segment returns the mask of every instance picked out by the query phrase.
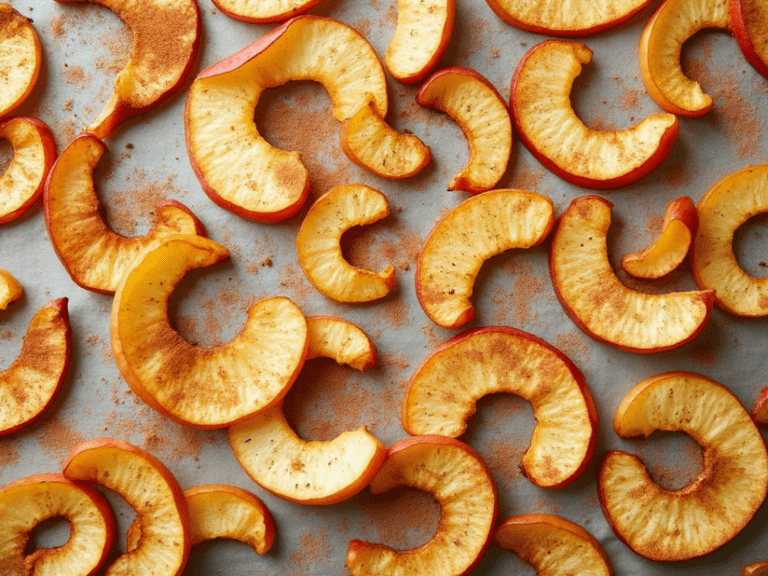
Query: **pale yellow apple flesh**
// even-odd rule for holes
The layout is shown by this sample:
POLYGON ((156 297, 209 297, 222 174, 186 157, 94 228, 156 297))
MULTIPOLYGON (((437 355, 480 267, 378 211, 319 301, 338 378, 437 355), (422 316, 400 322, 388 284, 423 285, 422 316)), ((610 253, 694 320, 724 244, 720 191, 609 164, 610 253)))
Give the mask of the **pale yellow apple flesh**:
POLYGON ((23 288, 11 274, 4 270, 0 269, 0 310, 5 310, 9 304, 19 299, 23 293, 23 288))
POLYGON ((320 2, 320 0, 214 0, 214 4, 223 12, 229 16, 241 21, 257 23, 266 23, 279 22, 304 13, 320 2))
POLYGON ((0 117, 4 116, 20 105, 26 98, 33 88, 38 78, 42 60, 42 50, 39 38, 30 20, 20 14, 11 6, 0 2, 0 68, 3 72, 0 82, 0 117))
POLYGON ((751 65, 762 75, 768 77, 768 28, 764 25, 768 18, 768 4, 763 0, 730 0, 729 5, 732 21, 733 31, 739 44, 742 53, 751 65))
POLYGON ((366 370, 375 366, 377 357, 376 348, 371 340, 364 331, 354 324, 339 318, 328 316, 315 316, 307 319, 309 339, 309 345, 307 360, 322 357, 334 359, 337 363, 347 365, 357 370, 366 370))

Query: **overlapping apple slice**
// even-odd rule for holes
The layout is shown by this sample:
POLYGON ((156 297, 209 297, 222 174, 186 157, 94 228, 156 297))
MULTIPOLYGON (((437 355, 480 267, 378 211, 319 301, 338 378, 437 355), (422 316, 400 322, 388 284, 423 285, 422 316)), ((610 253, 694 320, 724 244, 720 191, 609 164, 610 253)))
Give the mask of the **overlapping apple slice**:
POLYGON ((19 479, 0 489, 0 573, 5 575, 50 574, 60 576, 92 576, 103 565, 111 548, 115 531, 114 519, 109 503, 96 489, 87 485, 74 483, 60 474, 42 474, 19 479), (58 517, 65 518, 70 524, 70 538, 64 545, 54 548, 40 548, 29 554, 27 549, 33 529, 43 521, 58 517))
POLYGON ((281 25, 245 48, 200 73, 190 89, 185 115, 186 142, 191 164, 205 192, 214 202, 244 218, 270 222, 282 221, 295 215, 306 201, 309 189, 308 173, 296 152, 286 152, 273 147, 260 135, 253 119, 255 109, 263 90, 283 85, 291 80, 313 80, 322 84, 329 93, 335 119, 342 121, 354 115, 365 98, 370 94, 379 118, 386 118, 388 100, 383 67, 371 45, 360 33, 345 24, 331 19, 312 16, 300 16, 281 25))
POLYGON ((762 390, 755 403, 752 413, 753 419, 758 426, 763 427, 768 427, 768 386, 762 389, 762 390))
POLYGON ((46 183, 44 199, 46 224, 52 244, 60 260, 74 281, 84 289, 112 295, 128 266, 138 255, 151 247, 159 238, 172 234, 205 234, 204 226, 188 208, 175 200, 164 200, 158 207, 153 228, 146 235, 138 237, 125 237, 111 230, 104 219, 104 207, 99 200, 93 178, 96 167, 108 147, 91 133, 85 132, 76 137, 61 154, 52 169, 46 183))
POLYGON ((180 87, 190 71, 197 52, 201 25, 198 6, 195 0, 138 0, 127 2, 120 0, 56 0, 68 3, 88 1, 104 6, 114 12, 131 30, 133 43, 130 59, 114 80, 113 93, 103 110, 87 130, 99 138, 104 138, 125 120, 143 113, 154 107, 180 87))
POLYGON ((4 270, 0 269, 0 310, 5 310, 9 304, 19 299, 23 293, 23 288, 11 274, 4 270))
POLYGON ((346 564, 353 576, 380 574, 401 575, 420 574, 438 574, 442 576, 466 575, 476 566, 489 546, 498 511, 498 495, 489 470, 479 455, 469 446, 457 440, 441 436, 415 436, 396 443, 389 448, 384 464, 370 485, 371 494, 381 494, 402 486, 412 487, 432 494, 441 508, 441 517, 437 531, 429 542, 412 550, 396 551, 384 545, 354 540, 350 542, 347 553, 346 564))
POLYGON ((597 437, 597 412, 583 376, 576 366, 560 351, 533 335, 508 327, 485 327, 464 332, 435 349, 417 368, 409 381, 402 407, 403 428, 411 434, 438 434, 455 438, 463 434, 480 398, 488 394, 504 392, 518 395, 531 402, 537 423, 529 447, 522 459, 523 473, 536 485, 546 488, 559 488, 571 483, 584 471, 593 454, 597 437))
POLYGON ((728 312, 738 316, 759 317, 768 315, 768 278, 751 277, 740 267, 733 250, 733 237, 738 228, 754 216, 768 212, 768 165, 746 167, 726 176, 709 189, 698 203, 699 227, 692 248, 692 271, 699 287, 716 290, 716 305, 728 312))
POLYGON ((67 298, 61 298, 44 305, 32 318, 23 341, 21 352, 11 365, 0 373, 0 436, 13 433, 34 421, 50 406, 61 387, 66 376, 72 351, 71 340, 71 331, 67 306, 67 298))
POLYGON ((46 178, 56 158, 56 143, 50 130, 45 123, 35 118, 27 117, 14 117, 0 122, 0 137, 5 139, 12 145, 14 153, 12 161, 0 179, 0 224, 10 221, 20 216, 30 208, 42 194, 46 178))
POLYGON ((469 144, 470 157, 465 167, 454 175, 448 186, 448 190, 460 190, 472 193, 487 191, 495 187, 505 173, 510 159, 512 142, 512 126, 507 105, 493 85, 481 75, 473 70, 460 67, 451 67, 436 72, 426 81, 417 94, 416 99, 419 104, 439 110, 449 115, 461 128, 469 144))
POLYGON ((388 216, 390 212, 386 195, 365 185, 348 185, 335 188, 322 196, 314 203, 305 216, 296 238, 296 249, 300 266, 309 280, 322 294, 339 302, 366 302, 384 298, 395 285, 395 271, 393 266, 389 265, 379 273, 353 266, 344 259, 340 244, 343 233, 350 228, 374 223, 388 216))
POLYGON ((616 535, 638 554, 654 561, 682 561, 708 554, 734 538, 747 524, 762 504, 768 490, 768 453, 765 442, 746 409, 728 388, 700 375, 682 372, 673 372, 652 377, 638 384, 622 401, 616 414, 614 428, 621 437, 647 436, 656 430, 686 432, 702 446, 704 461, 703 469, 690 484, 677 491, 666 490, 653 482, 640 459, 625 452, 610 452, 603 463, 598 482, 598 491, 603 512, 616 535))
POLYGON ((592 196, 575 198, 560 218, 553 235, 550 252, 550 271, 555 293, 566 313, 580 329, 593 338, 620 349, 633 352, 648 353, 675 348, 695 338, 708 322, 715 295, 712 290, 655 294, 646 294, 632 290, 618 280, 608 258, 606 237, 610 225, 612 204, 603 198, 592 196))
MULTIPOLYGON (((265 489, 284 499, 303 504, 333 504, 349 498, 368 485, 381 466, 386 454, 386 447, 363 427, 353 431, 348 431, 327 442, 302 440, 291 427, 280 404, 252 418, 228 428, 230 443, 238 461, 252 479, 265 489)), ((318 317, 308 319, 310 348, 308 357, 324 356, 361 370, 372 367, 375 362, 376 352, 373 343, 360 328, 344 320, 328 317, 318 317)))
POLYGON ((183 572, 190 551, 190 527, 187 504, 182 491, 175 477, 157 458, 143 450, 124 441, 110 438, 100 438, 81 443, 73 448, 65 460, 62 474, 72 481, 95 483, 116 492, 135 510, 140 526, 140 537, 136 546, 130 551, 117 558, 106 570, 105 576, 115 576, 125 574, 152 574, 158 576, 178 576, 183 572))
POLYGON ((280 22, 305 13, 319 3, 319 0, 213 0, 217 8, 230 17, 241 21, 255 23, 267 23, 280 22))
POLYGON ((759 73, 768 78, 768 33, 764 24, 768 21, 768 4, 763 0, 729 0, 729 6, 733 33, 745 58, 759 73))
POLYGON ((459 328, 474 319, 474 309, 470 301, 476 277, 484 261, 506 250, 517 248, 528 248, 539 244, 546 239, 554 224, 554 209, 551 199, 537 193, 510 189, 502 189, 483 193, 465 200, 439 221, 430 233, 419 257, 415 279, 417 297, 427 316, 438 325, 447 328, 459 328))
POLYGON ((38 36, 33 26, 32 21, 18 13, 12 6, 0 2, 0 53, 3 59, 3 85, 0 94, 0 117, 4 116, 20 105, 26 98, 32 90, 38 78, 42 60, 42 47, 38 36))
POLYGON ((571 105, 570 94, 574 79, 580 74, 582 66, 592 59, 592 52, 585 44, 548 39, 530 49, 518 64, 512 80, 510 96, 510 109, 515 128, 528 149, 545 167, 568 182, 587 188, 599 189, 620 187, 632 183, 650 172, 664 160, 674 144, 679 128, 677 118, 671 114, 652 114, 638 124, 624 130, 602 131, 589 128, 577 117, 571 105))

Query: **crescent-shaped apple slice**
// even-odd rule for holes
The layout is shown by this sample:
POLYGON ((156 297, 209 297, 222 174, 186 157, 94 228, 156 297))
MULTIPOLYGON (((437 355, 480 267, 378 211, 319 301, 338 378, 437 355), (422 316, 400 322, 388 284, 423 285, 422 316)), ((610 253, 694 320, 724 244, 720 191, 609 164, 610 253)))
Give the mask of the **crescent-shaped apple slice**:
POLYGON ((699 83, 685 76, 680 61, 682 46, 687 39, 703 29, 719 29, 730 32, 732 27, 728 0, 666 0, 647 23, 641 36, 639 47, 639 57, 641 76, 649 94, 659 106, 671 113, 687 117, 698 117, 711 110, 713 103, 711 97, 703 92, 699 83))
POLYGON ((624 130, 602 131, 589 128, 577 117, 571 105, 570 94, 574 79, 580 74, 582 65, 591 61, 592 51, 584 44, 554 40, 548 40, 533 47, 521 60, 513 76, 510 97, 510 108, 515 128, 528 149, 547 169, 570 183, 593 189, 615 188, 629 184, 648 174, 666 158, 676 139, 679 127, 676 117, 671 114, 652 114, 638 124, 624 130))
POLYGON ((530 514, 513 517, 504 521, 496 531, 494 540, 500 547, 511 551, 533 566, 537 574, 552 576, 568 576, 577 573, 586 576, 612 576, 613 573, 608 555, 598 541, 584 528, 559 516, 543 514, 530 514))
POLYGON ((58 158, 51 171, 45 187, 44 201, 46 226, 54 248, 60 260, 75 283, 86 289, 107 294, 113 293, 127 268, 138 255, 151 247, 159 238, 172 234, 205 234, 204 226, 188 208, 176 201, 168 200, 161 202, 156 213, 154 226, 146 235, 138 237, 125 237, 110 229, 104 218, 104 207, 99 200, 94 183, 94 170, 108 147, 91 133, 82 133, 71 142, 58 158))
POLYGON ((419 256, 415 278, 417 297, 427 316, 438 325, 447 328, 459 328, 474 319, 474 309, 470 301, 476 277, 484 261, 506 250, 536 246, 546 239, 554 224, 554 209, 551 199, 538 193, 509 189, 502 189, 483 193, 465 200, 439 221, 430 233, 419 256))
POLYGON ((34 421, 50 406, 61 387, 66 376, 72 351, 71 340, 71 331, 67 306, 67 298, 62 298, 50 302, 41 308, 31 320, 23 341, 21 352, 11 365, 0 373, 0 436, 13 433, 34 421))
POLYGON ((38 78, 42 60, 42 49, 40 41, 31 20, 21 15, 12 6, 0 2, 0 51, 3 61, 3 68, 2 91, 0 91, 0 117, 4 116, 19 106, 26 98, 32 90, 38 78))
POLYGON ((281 22, 302 14, 319 4, 321 0, 212 0, 217 8, 227 15, 237 20, 253 23, 268 23, 281 22))
POLYGON ((768 427, 768 386, 762 389, 762 390, 755 403, 752 413, 753 419, 758 426, 763 427, 768 427))
POLYGON ((699 227, 692 248, 692 271, 699 287, 716 290, 716 305, 735 316, 760 317, 768 315, 768 278, 751 277, 740 267, 733 250, 733 238, 737 229, 754 216, 768 212, 768 165, 747 167, 726 176, 709 189, 698 203, 699 227))
POLYGON ((101 113, 87 129, 98 138, 105 138, 123 121, 148 111, 179 88, 191 70, 197 51, 201 24, 198 6, 195 0, 137 0, 128 2, 121 0, 56 0, 65 3, 88 1, 101 5, 113 11, 131 30, 133 43, 130 59, 115 79, 112 96, 101 113))
POLYGON ((672 349, 694 339, 708 322, 715 295, 712 290, 656 294, 646 294, 632 290, 618 280, 608 258, 606 238, 611 219, 612 204, 603 198, 592 196, 575 198, 560 218, 553 235, 550 252, 550 271, 555 293, 566 313, 588 336, 617 348, 633 352, 648 353, 672 349))
POLYGON ((354 540, 350 542, 347 553, 346 564, 353 576, 388 574, 400 576, 412 574, 439 574, 443 576, 458 576, 467 574, 476 566, 489 546, 498 511, 498 495, 489 470, 479 455, 469 446, 457 440, 441 436, 415 436, 396 443, 389 448, 385 462, 369 487, 372 494, 381 494, 402 486, 412 487, 432 494, 441 507, 441 517, 436 534, 427 543, 416 549, 396 551, 384 545, 354 540))
POLYGON ((63 475, 73 481, 94 483, 114 491, 126 501, 136 512, 141 527, 138 545, 131 551, 118 557, 106 570, 105 576, 115 576, 125 574, 151 574, 159 576, 178 576, 183 572, 190 549, 190 527, 187 504, 183 493, 175 477, 157 458, 143 450, 124 441, 108 438, 100 438, 84 442, 74 447, 65 460, 63 467, 63 475))
MULTIPOLYGON (((368 485, 381 466, 386 454, 386 447, 363 427, 353 431, 344 432, 336 438, 328 442, 302 440, 291 427, 286 418, 281 404, 243 422, 229 428, 230 443, 238 461, 251 478, 263 488, 284 499, 303 504, 322 505, 336 503, 351 497, 368 485)), ((308 319, 310 348, 308 357, 328 356, 340 363, 354 362, 361 370, 372 366, 375 362, 376 353, 374 345, 365 333, 355 325, 340 319, 328 317, 318 317, 308 319)))
POLYGON ((297 235, 296 249, 300 266, 311 283, 324 295, 336 301, 349 303, 373 301, 385 297, 395 284, 395 268, 390 265, 378 273, 352 266, 344 259, 340 244, 343 233, 352 227, 371 224, 388 216, 390 212, 386 195, 365 185, 349 185, 335 188, 319 198, 308 211, 297 235))
POLYGON ((92 576, 103 565, 111 548, 115 531, 115 525, 112 510, 107 500, 93 487, 72 482, 60 474, 41 474, 17 480, 0 489, 0 573, 5 575, 52 574, 63 576, 92 576), (64 545, 54 548, 41 548, 28 555, 26 549, 34 528, 42 522, 55 517, 65 518, 70 524, 70 538, 64 545))
POLYGON ((23 288, 11 274, 4 270, 0 269, 0 310, 5 310, 9 304, 19 299, 23 293, 23 288))
POLYGON ((279 402, 295 380, 306 356, 308 342, 306 320, 298 307, 286 298, 278 297, 258 301, 249 308, 247 322, 238 335, 228 343, 210 348, 193 346, 172 328, 168 315, 168 300, 176 287, 188 271, 213 265, 230 257, 227 249, 206 238, 190 235, 172 235, 159 239, 156 246, 137 260, 120 282, 114 297, 110 323, 112 349, 118 366, 125 380, 139 397, 159 412, 180 423, 199 428, 221 428, 247 418, 279 402))
POLYGON ((309 189, 308 173, 296 152, 286 152, 273 147, 260 135, 254 121, 254 111, 264 90, 282 85, 291 80, 313 80, 322 84, 330 96, 334 117, 340 122, 354 115, 365 98, 370 94, 380 117, 385 119, 388 106, 385 75, 381 63, 372 47, 360 33, 345 24, 331 19, 313 16, 300 16, 281 25, 245 48, 200 73, 190 89, 185 114, 186 141, 191 164, 206 194, 219 205, 244 218, 269 222, 282 221, 295 215, 306 201, 309 189))
POLYGON ((768 561, 761 561, 763 562, 758 562, 745 566, 742 572, 742 576, 768 576, 768 561))
POLYGON ((670 273, 680 265, 687 255, 698 227, 698 210, 689 197, 685 196, 672 201, 667 207, 660 235, 652 244, 642 250, 627 254, 621 258, 622 268, 629 274, 637 278, 652 279, 658 279, 670 273))
POLYGON ((428 79, 417 93, 416 100, 420 105, 434 108, 447 114, 460 126, 469 144, 470 157, 465 167, 453 176, 447 190, 460 190, 472 193, 487 191, 495 187, 505 173, 510 159, 512 142, 512 125, 507 105, 493 85, 481 75, 473 70, 460 67, 450 67, 437 72, 428 79))
POLYGON ((759 73, 768 78, 768 33, 764 23, 768 21, 768 3, 763 0, 729 0, 732 29, 743 54, 747 60, 759 73))
POLYGON ((501 327, 488 327, 467 331, 453 338, 433 351, 417 368, 408 383, 402 408, 403 428, 411 434, 437 434, 456 438, 466 431, 467 422, 476 411, 476 402, 485 395, 502 392, 516 394, 531 402, 537 423, 528 449, 522 459, 523 473, 536 485, 546 488, 560 488, 574 481, 585 469, 593 454, 597 437, 597 412, 583 376, 576 366, 561 352, 537 337, 513 328, 501 327))
POLYGON ((56 143, 50 130, 45 123, 35 118, 27 117, 15 117, 0 122, 0 138, 6 139, 13 148, 13 158, 7 169, 0 179, 0 224, 10 221, 20 216, 30 208, 42 194, 46 178, 56 158, 56 143))
POLYGON ((674 372, 651 377, 638 384, 621 402, 614 421, 614 428, 621 437, 649 436, 655 430, 687 432, 703 448, 703 469, 690 484, 677 491, 666 490, 653 482, 641 460, 625 452, 610 452, 603 463, 598 482, 598 491, 603 512, 616 535, 638 554, 653 561, 682 561, 708 554, 734 538, 747 524, 762 504, 768 490, 768 453, 765 442, 746 409, 728 388, 700 375, 682 372, 674 372))

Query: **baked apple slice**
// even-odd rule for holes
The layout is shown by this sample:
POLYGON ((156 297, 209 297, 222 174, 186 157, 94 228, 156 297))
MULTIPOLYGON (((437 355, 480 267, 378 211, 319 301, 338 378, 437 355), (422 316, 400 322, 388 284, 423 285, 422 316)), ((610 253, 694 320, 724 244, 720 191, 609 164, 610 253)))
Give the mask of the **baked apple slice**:
POLYGON ((762 390, 755 403, 752 414, 753 419, 758 426, 763 427, 768 427, 768 386, 762 389, 762 390))
POLYGON ((108 501, 94 487, 72 482, 60 474, 40 474, 16 480, 0 489, 0 573, 5 575, 50 574, 61 576, 92 576, 103 565, 111 548, 115 532, 114 518, 108 501), (32 532, 37 525, 46 520, 58 517, 66 519, 70 524, 70 538, 64 545, 54 548, 40 548, 29 554, 27 549, 32 532))
POLYGON ((50 130, 45 123, 35 118, 27 117, 14 117, 0 122, 0 137, 5 139, 12 145, 14 153, 12 161, 0 179, 0 224, 10 221, 20 216, 30 208, 42 194, 46 178, 56 158, 56 143, 50 130))
POLYGON ((438 347, 417 367, 408 384, 402 408, 403 428, 411 434, 437 434, 457 438, 466 430, 467 422, 476 411, 476 402, 485 395, 502 392, 516 394, 532 403, 536 423, 530 445, 522 459, 523 474, 536 485, 545 488, 561 488, 580 476, 588 464, 594 451, 598 431, 597 412, 583 376, 576 366, 560 351, 533 335, 509 327, 485 327, 464 332, 438 347))
POLYGON ((39 75, 42 59, 42 47, 38 36, 30 20, 19 13, 11 6, 0 2, 0 52, 3 56, 3 88, 0 94, 0 117, 4 116, 19 106, 26 98, 34 87, 39 75))
POLYGON ((67 297, 51 301, 41 308, 32 319, 27 330, 19 355, 9 367, 0 373, 0 436, 13 433, 33 422, 50 406, 62 385, 66 376, 72 352, 71 331, 67 306, 67 297))
POLYGON ((347 553, 346 564, 353 576, 380 574, 404 575, 409 574, 439 574, 443 576, 466 575, 476 566, 489 546, 498 511, 498 495, 489 470, 478 454, 469 446, 457 440, 441 436, 415 436, 396 443, 389 448, 385 462, 369 487, 372 494, 381 494, 402 486, 406 486, 426 491, 434 496, 441 508, 441 517, 437 532, 428 543, 412 550, 396 551, 384 545, 354 540, 350 542, 347 553))
POLYGON ((335 119, 342 121, 354 115, 362 102, 370 93, 378 116, 385 119, 388 106, 385 75, 381 63, 372 47, 360 33, 345 24, 331 19, 306 15, 290 20, 243 49, 200 73, 190 89, 185 114, 186 141, 191 164, 206 194, 219 205, 244 218, 269 222, 282 221, 295 215, 306 201, 309 189, 308 173, 296 152, 286 152, 273 147, 260 135, 254 121, 254 111, 264 90, 282 85, 291 80, 312 80, 321 83, 329 93, 335 119))
POLYGON ((474 319, 474 309, 470 301, 476 277, 484 261, 504 251, 515 248, 527 248, 538 245, 546 239, 554 224, 554 210, 551 198, 532 192, 509 189, 502 189, 483 193, 465 200, 439 221, 430 233, 419 256, 415 278, 417 297, 426 314, 433 322, 445 328, 459 328, 474 319))
POLYGON ((23 293, 23 288, 11 274, 4 270, 0 269, 0 310, 5 310, 9 304, 19 299, 23 293))
POLYGON ((555 293, 566 313, 582 331, 594 339, 626 351, 648 353, 672 349, 694 339, 708 322, 715 295, 713 290, 651 294, 634 291, 619 281, 608 259, 606 236, 610 225, 612 204, 603 198, 592 196, 575 198, 560 218, 553 235, 550 252, 550 271, 555 293))
MULTIPOLYGON (((363 427, 354 431, 347 431, 331 441, 306 441, 300 438, 291 427, 280 404, 250 419, 229 428, 230 443, 238 461, 251 478, 263 488, 284 499, 297 503, 318 505, 333 504, 349 498, 368 485, 381 466, 386 454, 386 447, 363 427)), ((376 354, 375 347, 366 334, 356 326, 344 320, 326 317, 308 319, 310 349, 308 357, 328 356, 341 364, 351 361, 361 370, 372 367, 376 354), (313 343, 319 347, 313 350, 313 343)))
POLYGON ((672 201, 667 207, 660 236, 650 245, 642 250, 627 254, 621 258, 622 268, 630 275, 638 278, 651 279, 658 279, 670 273, 680 265, 687 255, 698 227, 698 210, 689 197, 685 196, 672 201))
POLYGON ((448 190, 460 190, 472 193, 487 191, 495 187, 506 172, 511 153, 512 139, 512 126, 507 105, 493 85, 481 75, 473 70, 460 67, 450 67, 437 72, 428 79, 417 93, 416 100, 420 105, 436 109, 449 115, 461 128, 468 141, 470 154, 469 161, 463 169, 454 175, 448 186, 448 190))
POLYGON ((237 336, 226 344, 209 348, 195 347, 171 327, 167 309, 170 296, 185 274, 194 269, 213 265, 230 257, 227 249, 206 238, 190 235, 172 235, 159 239, 156 246, 137 260, 123 277, 114 298, 110 322, 112 348, 116 362, 125 380, 139 397, 162 414, 180 423, 199 428, 221 428, 247 418, 278 403, 294 381, 305 359, 308 344, 306 320, 298 307, 286 298, 278 297, 261 300, 250 307, 246 324, 237 336))
POLYGON ((389 265, 379 273, 353 266, 344 259, 340 244, 343 233, 350 228, 374 223, 388 216, 390 212, 386 195, 365 185, 348 185, 335 188, 317 199, 306 214, 296 238, 296 249, 300 266, 311 283, 324 295, 338 302, 366 302, 384 298, 395 285, 395 271, 393 266, 389 265))
POLYGON ((235 19, 246 22, 263 24, 284 21, 304 13, 318 4, 321 0, 212 0, 217 8, 225 14, 235 19))
POLYGON ((733 33, 745 58, 759 73, 768 78, 768 33, 764 24, 768 19, 768 4, 762 0, 729 0, 729 6, 733 33))
POLYGON ((165 200, 159 204, 153 228, 144 236, 126 238, 110 229, 104 218, 104 207, 99 200, 94 183, 94 170, 107 149, 103 142, 88 132, 82 133, 71 142, 58 158, 51 171, 45 187, 44 201, 46 226, 53 246, 60 260, 75 283, 86 289, 106 294, 113 294, 124 273, 134 259, 155 244, 158 239, 169 234, 205 234, 204 226, 187 207, 174 200, 165 200))
POLYGON ((510 109, 515 128, 529 151, 549 170, 564 180, 582 187, 597 189, 616 188, 632 183, 649 173, 665 159, 674 144, 679 128, 677 118, 671 114, 652 114, 638 124, 624 130, 604 131, 588 128, 576 115, 571 105, 570 94, 574 79, 580 74, 582 65, 590 62, 593 53, 585 44, 555 40, 548 40, 531 48, 521 60, 513 76, 510 95, 510 109))
POLYGON ((191 70, 197 52, 201 25, 198 6, 195 0, 176 0, 172 2, 160 0, 138 0, 130 2, 119 0, 56 0, 65 3, 89 1, 103 6, 114 12, 131 30, 133 43, 130 59, 115 79, 111 98, 94 122, 86 129, 99 139, 106 138, 121 122, 150 110, 180 87, 191 70))
POLYGON ((682 561, 708 554, 734 538, 747 524, 762 504, 768 490, 768 453, 765 442, 746 409, 728 388, 700 375, 682 372, 674 372, 651 377, 638 384, 621 402, 614 421, 614 428, 621 437, 649 436, 654 430, 685 431, 702 446, 704 461, 703 469, 690 484, 677 491, 667 490, 654 483, 639 457, 623 452, 610 452, 603 463, 598 482, 598 491, 603 512, 616 535, 638 554, 653 561, 682 561))
POLYGON ((768 576, 768 561, 761 561, 763 562, 758 562, 745 566, 742 572, 742 576, 768 576))

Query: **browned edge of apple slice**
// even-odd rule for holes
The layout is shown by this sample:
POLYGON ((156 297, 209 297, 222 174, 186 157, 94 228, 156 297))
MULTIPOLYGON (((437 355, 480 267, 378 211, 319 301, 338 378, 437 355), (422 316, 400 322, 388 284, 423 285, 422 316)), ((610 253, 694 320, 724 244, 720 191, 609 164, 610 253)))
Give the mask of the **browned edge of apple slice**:
POLYGON ((3 55, 4 64, 3 71, 3 89, 0 93, 0 117, 4 116, 19 106, 27 97, 34 87, 38 78, 42 61, 42 46, 31 20, 22 15, 8 4, 0 3, 0 51, 3 55))
POLYGON ((0 310, 5 310, 9 304, 19 299, 23 294, 23 288, 13 276, 8 272, 6 270, 0 269, 0 310))
POLYGON ((768 561, 763 561, 754 563, 745 566, 742 572, 742 576, 768 576, 768 561))
POLYGON ((729 6, 732 26, 734 35, 745 58, 761 75, 768 78, 768 34, 765 27, 765 23, 768 19, 768 4, 762 0, 729 0, 729 6))
POLYGON ((758 426, 762 428, 768 428, 768 385, 762 389, 753 407, 752 415, 753 419, 758 426))
POLYGON ((305 13, 318 4, 322 0, 212 0, 218 9, 231 18, 245 22, 263 24, 281 22, 305 13))

